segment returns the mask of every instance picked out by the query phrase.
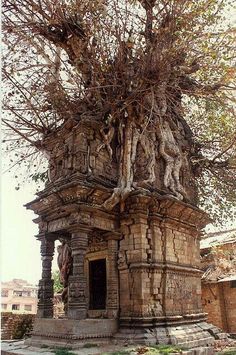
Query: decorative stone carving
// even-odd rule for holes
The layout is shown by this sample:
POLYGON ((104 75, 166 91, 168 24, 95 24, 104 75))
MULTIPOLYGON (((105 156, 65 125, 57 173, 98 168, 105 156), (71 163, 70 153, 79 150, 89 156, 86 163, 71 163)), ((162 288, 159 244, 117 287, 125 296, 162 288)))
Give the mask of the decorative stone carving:
POLYGON ((119 284, 118 269, 117 265, 118 253, 118 240, 112 239, 115 237, 111 234, 108 238, 108 245, 107 247, 108 253, 107 284, 108 282, 107 299, 107 306, 108 318, 117 318, 118 314, 119 306, 119 284))
POLYGON ((75 161, 75 169, 82 173, 86 173, 88 169, 88 163, 87 156, 87 152, 82 151, 78 151, 76 152, 75 161))
POLYGON ((72 273, 73 263, 71 248, 68 241, 62 241, 61 245, 57 247, 58 255, 57 261, 60 273, 60 281, 64 288, 61 296, 64 304, 64 309, 65 315, 67 315, 68 309, 68 295, 69 277, 72 273))
POLYGON ((43 318, 49 318, 53 316, 53 281, 51 278, 51 270, 52 262, 54 251, 54 240, 49 240, 44 236, 41 240, 41 244, 42 266, 42 278, 39 282, 39 286, 38 297, 39 298, 38 305, 38 311, 37 316, 43 318))
POLYGON ((73 270, 72 274, 69 278, 69 293, 68 316, 69 318, 78 319, 82 319, 86 318, 87 314, 87 309, 86 292, 87 286, 86 277, 84 273, 84 260, 88 244, 88 231, 79 230, 81 231, 72 233, 71 243, 71 247, 73 260, 73 270))
POLYGON ((93 252, 95 252, 107 249, 108 245, 108 243, 107 242, 101 234, 100 236, 98 231, 94 231, 96 232, 91 233, 88 240, 88 253, 93 252))

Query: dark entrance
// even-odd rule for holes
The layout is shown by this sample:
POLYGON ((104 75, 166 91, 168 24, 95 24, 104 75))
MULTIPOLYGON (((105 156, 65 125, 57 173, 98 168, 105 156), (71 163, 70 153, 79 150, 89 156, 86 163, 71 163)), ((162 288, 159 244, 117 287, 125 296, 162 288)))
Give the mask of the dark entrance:
POLYGON ((90 261, 89 264, 89 269, 90 291, 90 307, 88 307, 92 310, 105 309, 106 307, 106 259, 100 259, 98 260, 90 261))

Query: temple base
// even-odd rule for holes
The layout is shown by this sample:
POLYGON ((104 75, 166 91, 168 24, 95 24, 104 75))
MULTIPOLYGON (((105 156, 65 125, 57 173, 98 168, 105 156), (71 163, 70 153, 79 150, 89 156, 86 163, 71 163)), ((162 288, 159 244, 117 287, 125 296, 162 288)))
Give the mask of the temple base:
POLYGON ((123 326, 118 331, 118 321, 113 319, 88 319, 82 320, 60 319, 45 319, 36 319, 31 338, 27 339, 25 343, 31 346, 40 346, 44 345, 57 347, 60 346, 73 348, 77 348, 86 343, 107 344, 117 343, 122 344, 143 344, 147 345, 164 344, 168 344, 177 345, 187 349, 202 347, 211 347, 216 339, 224 339, 228 336, 216 327, 203 321, 197 323, 179 324, 161 326, 145 327, 144 325, 139 327, 123 326))
POLYGON ((96 342, 96 344, 101 343, 108 343, 113 336, 117 332, 118 326, 118 322, 114 319, 86 319, 82 320, 62 319, 55 319, 37 318, 34 324, 34 328, 30 338, 25 341, 26 344, 32 346, 39 346, 43 345, 59 347, 59 346, 75 348, 84 343, 91 343, 96 342))
POLYGON ((147 345, 164 344, 168 344, 177 345, 181 347, 189 349, 199 347, 209 347, 213 345, 216 339, 220 339, 227 338, 227 335, 223 333, 216 327, 212 325, 205 322, 201 322, 199 323, 193 323, 168 326, 163 326, 148 328, 121 328, 117 334, 113 337, 119 342, 123 342, 129 344, 143 344, 147 345))

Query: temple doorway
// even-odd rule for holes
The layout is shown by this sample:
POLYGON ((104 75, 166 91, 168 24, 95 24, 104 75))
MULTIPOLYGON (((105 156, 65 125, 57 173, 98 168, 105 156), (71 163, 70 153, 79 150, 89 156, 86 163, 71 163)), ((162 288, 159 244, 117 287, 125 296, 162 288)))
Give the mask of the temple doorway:
POLYGON ((106 309, 106 302, 107 286, 106 263, 106 259, 99 259, 95 260, 89 261, 89 290, 90 298, 89 309, 92 310, 102 310, 106 309))

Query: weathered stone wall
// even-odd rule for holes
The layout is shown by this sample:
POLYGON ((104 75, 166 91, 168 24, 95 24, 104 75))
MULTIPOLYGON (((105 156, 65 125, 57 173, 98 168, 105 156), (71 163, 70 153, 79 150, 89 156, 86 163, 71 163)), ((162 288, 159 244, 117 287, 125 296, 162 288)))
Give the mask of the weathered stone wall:
POLYGON ((219 283, 214 283, 202 284, 202 298, 203 308, 206 313, 208 313, 208 322, 209 322, 224 330, 226 332, 232 333, 236 333, 236 288, 232 288, 230 282, 223 282, 219 283))
POLYGON ((231 243, 217 245, 215 250, 209 248, 201 250, 202 257, 201 264, 202 269, 207 271, 210 266, 212 269, 212 273, 208 274, 206 278, 203 278, 202 287, 202 302, 204 310, 208 315, 208 321, 222 329, 226 332, 232 333, 236 333, 236 288, 234 287, 232 282, 217 282, 217 278, 221 277, 226 277, 229 271, 233 270, 233 260, 235 260, 236 255, 235 242, 231 243))
MULTIPOLYGON (((57 131, 50 135, 45 139, 43 144, 45 152, 49 160, 49 181, 55 182, 62 178, 67 178, 74 174, 82 174, 90 178, 94 178, 104 186, 109 187, 114 187, 117 185, 119 172, 119 157, 121 153, 121 148, 116 131, 109 142, 104 139, 106 130, 101 123, 87 120, 78 122, 69 122, 57 131)), ((167 193, 171 192, 164 186, 163 179, 165 168, 165 162, 156 149, 152 157, 150 141, 154 138, 150 137, 148 131, 144 130, 142 134, 143 140, 143 144, 147 147, 144 149, 138 142, 136 161, 134 165, 134 184, 137 186, 143 186, 143 181, 149 182, 150 174, 154 174, 154 178, 151 182, 152 188, 162 190, 167 193)), ((188 201, 196 203, 196 190, 190 167, 186 159, 183 159, 180 171, 180 183, 183 187, 188 201)))
POLYGON ((227 321, 230 334, 231 333, 232 333, 236 334, 236 290, 235 286, 233 289, 231 282, 223 282, 223 287, 226 310, 227 310, 227 321))
POLYGON ((221 297, 220 290, 217 283, 213 284, 213 283, 209 284, 202 284, 202 302, 204 311, 208 314, 207 318, 209 322, 215 325, 220 328, 225 330, 226 326, 224 316, 222 319, 221 302, 221 297))
MULTIPOLYGON (((173 206, 176 216, 167 216, 170 206, 164 204, 166 208, 161 209, 155 211, 150 208, 145 210, 145 205, 149 199, 144 196, 130 198, 130 205, 129 214, 124 217, 121 223, 124 238, 120 241, 119 258, 121 318, 134 317, 156 318, 160 323, 163 317, 175 317, 176 320, 184 317, 188 317, 202 313, 201 294, 201 285, 199 265, 200 261, 199 250, 199 236, 196 230, 192 226, 181 219, 176 219, 183 211, 177 210, 181 207, 178 205, 173 206)), ((185 218, 189 219, 187 207, 185 218)))
POLYGON ((10 312, 2 312, 1 315, 1 340, 19 339, 23 337, 25 333, 26 333, 32 329, 33 323, 35 319, 35 315, 27 314, 14 314, 10 312))
POLYGON ((102 138, 99 132, 99 127, 94 128, 89 125, 84 124, 83 126, 76 126, 71 129, 65 127, 56 134, 50 135, 46 141, 45 139, 45 144, 49 161, 49 173, 50 181, 55 181, 62 177, 67 177, 74 173, 78 173, 92 175, 102 179, 105 182, 117 184, 118 175, 118 166, 115 157, 110 158, 106 146, 102 141, 102 138))

